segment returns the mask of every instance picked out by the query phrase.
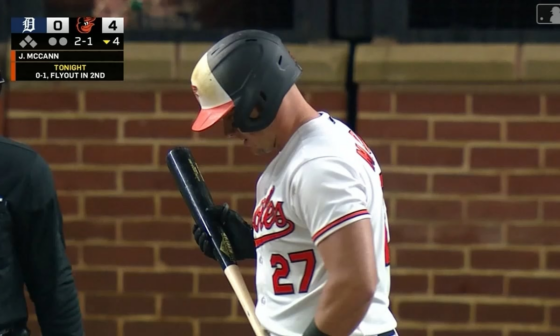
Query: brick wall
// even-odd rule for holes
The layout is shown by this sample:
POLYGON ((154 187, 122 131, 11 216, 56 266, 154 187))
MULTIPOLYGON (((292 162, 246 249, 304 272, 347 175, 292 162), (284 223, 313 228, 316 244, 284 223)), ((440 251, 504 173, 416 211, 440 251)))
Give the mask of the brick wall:
MULTIPOLYGON (((386 195, 390 215, 393 283, 392 307, 398 318, 400 334, 407 336, 479 335, 498 336, 560 336, 560 248, 560 179, 560 89, 552 84, 531 85, 508 82, 497 84, 472 83, 472 78, 453 84, 413 84, 401 78, 419 78, 411 69, 418 69, 429 83, 424 64, 400 64, 385 67, 380 75, 402 79, 399 84, 378 83, 375 52, 366 52, 368 59, 357 58, 360 85, 358 131, 373 148, 384 170, 386 195)), ((196 135, 189 131, 197 106, 187 86, 128 82, 124 84, 82 85, 12 85, 7 135, 34 146, 51 164, 63 209, 68 250, 76 278, 88 336, 194 335, 251 335, 249 326, 220 268, 202 256, 191 237, 191 220, 164 164, 166 151, 173 146, 184 145, 192 147, 217 202, 227 202, 247 217, 252 213, 254 182, 269 158, 254 157, 236 142, 222 138, 219 129, 196 135)), ((344 118, 345 94, 342 88, 345 59, 339 48, 314 47, 293 52, 307 70, 302 82, 306 96, 315 107, 344 118)), ((175 58, 174 65, 165 64, 167 56, 155 55, 154 60, 136 59, 139 53, 130 53, 127 70, 147 68, 145 63, 165 69, 157 75, 176 76, 185 81, 201 46, 175 58)), ((454 72, 449 63, 462 67, 467 63, 438 59, 445 72, 433 72, 435 77, 487 76, 492 66, 468 63, 469 72, 454 72)), ((499 68, 495 76, 509 76, 503 64, 489 56, 485 59, 499 68)), ((252 287, 252 264, 243 263, 247 283, 252 287)), ((506 68, 517 74, 520 68, 514 63, 506 68)))
POLYGON ((546 335, 557 335, 560 321, 560 253, 556 245, 560 244, 560 146, 560 123, 558 119, 558 96, 545 94, 512 92, 515 88, 502 87, 500 93, 472 92, 445 92, 373 91, 367 88, 362 91, 358 131, 370 144, 379 157, 384 173, 392 236, 392 304, 404 335, 466 335, 539 335, 538 331, 556 330, 546 335))

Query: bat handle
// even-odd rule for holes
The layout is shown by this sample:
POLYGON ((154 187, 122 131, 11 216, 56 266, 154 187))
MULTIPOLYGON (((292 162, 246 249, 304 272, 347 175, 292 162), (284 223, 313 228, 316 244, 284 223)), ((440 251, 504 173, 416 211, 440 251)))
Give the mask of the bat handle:
POLYGON ((266 330, 262 327, 256 316, 255 311, 255 307, 252 299, 250 295, 247 287, 242 277, 238 265, 231 265, 225 269, 224 272, 232 287, 245 313, 256 336, 270 336, 266 330))

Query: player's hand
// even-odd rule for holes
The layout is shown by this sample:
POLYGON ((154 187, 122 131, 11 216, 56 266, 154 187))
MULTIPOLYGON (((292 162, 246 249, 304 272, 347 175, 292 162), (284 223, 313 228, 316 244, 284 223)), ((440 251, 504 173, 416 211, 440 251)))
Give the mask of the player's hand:
MULTIPOLYGON (((250 224, 244 221, 242 217, 236 212, 230 209, 228 204, 214 206, 206 210, 212 222, 222 225, 222 227, 231 244, 236 260, 251 259, 256 259, 256 254, 253 235, 253 230, 250 224)), ((213 251, 214 249, 210 239, 202 227, 195 224, 193 228, 193 235, 202 252, 209 258, 215 259, 213 251)))

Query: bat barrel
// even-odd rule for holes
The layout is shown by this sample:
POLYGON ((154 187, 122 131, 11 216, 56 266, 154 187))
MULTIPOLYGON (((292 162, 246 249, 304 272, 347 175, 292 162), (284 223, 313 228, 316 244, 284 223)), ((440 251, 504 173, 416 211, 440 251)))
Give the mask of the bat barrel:
POLYGON ((216 259, 224 271, 230 265, 236 264, 234 260, 220 251, 222 239, 222 230, 208 220, 206 212, 207 208, 213 205, 213 201, 194 159, 191 152, 188 148, 180 147, 171 150, 167 156, 167 166, 174 178, 182 197, 189 209, 195 222, 207 232, 214 247, 216 259))

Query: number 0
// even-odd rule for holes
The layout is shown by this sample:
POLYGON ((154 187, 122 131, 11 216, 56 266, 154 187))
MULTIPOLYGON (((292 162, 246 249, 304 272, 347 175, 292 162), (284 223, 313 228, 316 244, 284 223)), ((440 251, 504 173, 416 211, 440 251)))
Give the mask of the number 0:
POLYGON ((288 253, 289 262, 286 258, 279 254, 273 254, 270 259, 271 267, 276 269, 273 274, 273 286, 275 295, 287 295, 295 293, 294 286, 293 284, 281 284, 279 280, 287 278, 291 270, 290 262, 293 263, 303 262, 305 263, 303 275, 299 287, 298 293, 307 293, 315 270, 316 260, 313 250, 305 250, 303 251, 288 253))
POLYGON ((54 21, 53 24, 53 29, 57 31, 58 31, 62 30, 63 26, 62 21, 54 21))
POLYGON ((113 30, 117 30, 117 28, 116 21, 112 21, 109 25, 108 28, 112 29, 113 30))

